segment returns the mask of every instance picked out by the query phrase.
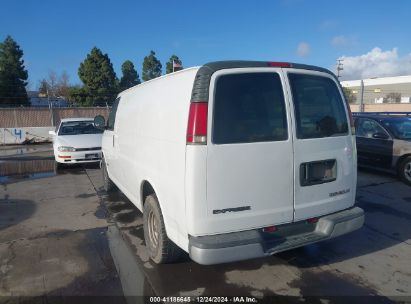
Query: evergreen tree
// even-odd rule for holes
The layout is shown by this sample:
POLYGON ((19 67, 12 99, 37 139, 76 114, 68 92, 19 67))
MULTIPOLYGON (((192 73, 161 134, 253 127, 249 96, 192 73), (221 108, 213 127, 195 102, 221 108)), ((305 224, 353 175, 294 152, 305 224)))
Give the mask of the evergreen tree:
POLYGON ((29 104, 26 88, 28 76, 28 73, 24 66, 23 53, 18 44, 9 36, 7 36, 3 43, 0 43, 0 106, 11 105, 17 106, 21 105, 28 106, 29 104))
POLYGON ((161 76, 162 72, 162 66, 160 62, 155 56, 155 52, 151 50, 149 55, 144 58, 142 75, 143 81, 147 81, 155 78, 161 76))
POLYGON ((178 56, 174 55, 172 55, 169 60, 166 64, 166 74, 174 72, 173 71, 173 60, 176 63, 180 64, 182 67, 182 62, 179 58, 178 56))
POLYGON ((139 76, 133 64, 130 60, 126 60, 122 65, 122 73, 123 75, 120 81, 120 91, 122 91, 141 83, 139 76))
POLYGON ((101 50, 95 47, 94 47, 83 62, 80 65, 78 72, 79 77, 85 86, 78 92, 80 97, 76 101, 80 104, 86 106, 111 104, 114 100, 118 92, 118 81, 111 62, 107 54, 103 54, 101 50))

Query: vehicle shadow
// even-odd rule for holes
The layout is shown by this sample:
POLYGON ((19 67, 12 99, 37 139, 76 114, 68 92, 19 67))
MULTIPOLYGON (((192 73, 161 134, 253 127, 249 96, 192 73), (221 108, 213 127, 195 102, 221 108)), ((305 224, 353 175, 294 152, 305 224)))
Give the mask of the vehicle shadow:
MULTIPOLYGON (((349 234, 344 236, 276 254, 276 258, 274 264, 278 262, 277 258, 287 262, 289 264, 304 268, 334 263, 365 255, 391 247, 408 240, 411 233, 411 214, 397 209, 395 207, 383 202, 370 202, 361 196, 357 196, 357 206, 361 207, 365 212, 365 223, 362 228, 349 234), (390 229, 380 227, 382 223, 390 227, 390 229)), ((120 192, 107 194, 106 207, 116 221, 121 224, 128 223, 136 223, 136 226, 128 225, 129 229, 141 230, 142 220, 142 213, 120 192)), ((220 266, 228 271, 231 269, 258 269, 265 263, 271 264, 273 258, 267 257, 268 258, 257 259, 252 262, 247 261, 224 264, 220 266)), ((184 255, 177 263, 192 263, 188 256, 184 255)), ((142 241, 144 240, 142 231, 140 234, 133 233, 137 238, 137 234, 142 241)), ((408 203, 409 208, 411 211, 411 203, 408 203)))
MULTIPOLYGON (((359 191, 357 198, 357 205, 365 210, 365 224, 363 228, 344 236, 280 253, 265 258, 208 266, 200 265, 192 261, 187 254, 183 254, 175 264, 156 265, 149 260, 146 253, 142 225, 142 215, 132 203, 120 192, 105 194, 103 201, 108 211, 116 224, 134 259, 141 268, 153 288, 157 294, 179 294, 186 292, 192 294, 221 294, 228 295, 249 294, 256 291, 252 288, 253 282, 238 285, 229 283, 227 278, 234 274, 240 276, 256 275, 256 281, 261 276, 267 276, 267 280, 271 281, 276 276, 288 275, 284 267, 294 266, 301 271, 301 278, 294 280, 293 284, 309 295, 316 292, 328 294, 355 295, 366 295, 375 294, 375 291, 360 286, 350 278, 345 278, 330 272, 317 273, 321 266, 330 265, 379 252, 395 246, 408 240, 411 233, 411 200, 394 201, 377 193, 369 194, 367 189, 359 191), (130 214, 126 221, 118 214, 130 214), (273 269, 281 271, 273 274, 273 269), (314 268, 316 275, 312 275, 314 268)), ((401 183, 388 183, 382 186, 378 184, 380 191, 387 192, 384 187, 400 187, 393 192, 403 193, 407 187, 401 183)), ((265 295, 275 295, 271 289, 257 289, 265 295)), ((359 259, 357 263, 360 271, 363 266, 359 259)))
MULTIPOLYGON (((347 235, 333 239, 276 254, 275 257, 279 258, 299 267, 309 267, 338 262, 367 254, 397 245, 397 244, 408 240, 411 233, 411 225, 407 224, 411 221, 411 214, 399 210, 394 207, 382 202, 371 202, 359 195, 357 198, 357 206, 361 207, 365 212, 365 222, 364 227, 347 235), (391 230, 380 231, 381 223, 391 226, 391 230), (403 225, 399 225, 399 221, 403 221, 403 225)), ((130 223, 137 220, 138 224, 135 228, 139 229, 142 221, 142 213, 120 192, 107 194, 105 201, 106 207, 116 221, 130 223), (118 217, 118 213, 128 215, 118 217)), ((240 262, 221 265, 228 270, 231 268, 254 269, 261 267, 263 263, 270 263, 270 257, 266 258, 258 259, 251 263, 246 263, 240 262)), ((179 263, 191 263, 190 259, 186 256, 179 260, 179 263)), ((408 203, 409 210, 411 210, 411 204, 408 203)))

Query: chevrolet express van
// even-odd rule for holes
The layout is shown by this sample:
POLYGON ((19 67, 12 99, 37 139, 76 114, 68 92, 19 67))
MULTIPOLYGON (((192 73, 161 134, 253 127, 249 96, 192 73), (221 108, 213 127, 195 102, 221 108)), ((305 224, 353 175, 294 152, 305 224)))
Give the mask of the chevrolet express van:
POLYGON ((357 164, 353 122, 341 88, 335 76, 326 69, 306 65, 277 62, 224 61, 208 63, 200 67, 190 68, 145 82, 120 93, 114 103, 106 125, 103 117, 96 117, 95 124, 105 128, 102 141, 102 167, 105 189, 110 192, 116 185, 143 214, 145 242, 152 260, 158 264, 175 261, 182 250, 188 252, 192 260, 202 264, 215 264, 266 256, 289 249, 336 237, 360 228, 365 220, 363 210, 354 206, 357 180, 357 164))

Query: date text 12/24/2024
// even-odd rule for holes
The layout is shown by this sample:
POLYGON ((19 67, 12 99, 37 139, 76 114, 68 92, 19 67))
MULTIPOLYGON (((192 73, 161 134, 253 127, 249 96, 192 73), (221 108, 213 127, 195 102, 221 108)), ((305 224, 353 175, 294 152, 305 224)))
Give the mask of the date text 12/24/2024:
POLYGON ((227 297, 221 296, 223 297, 201 296, 194 297, 186 296, 172 296, 170 297, 149 297, 150 303, 159 303, 163 302, 170 303, 256 303, 259 301, 254 297, 245 297, 241 296, 227 297))

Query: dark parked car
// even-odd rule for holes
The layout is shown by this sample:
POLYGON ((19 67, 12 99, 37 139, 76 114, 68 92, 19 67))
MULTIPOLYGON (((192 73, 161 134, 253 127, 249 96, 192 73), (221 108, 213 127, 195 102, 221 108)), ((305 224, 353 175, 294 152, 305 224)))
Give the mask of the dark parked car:
POLYGON ((356 138, 358 158, 358 165, 370 167, 387 171, 395 172, 407 184, 411 185, 411 116, 392 114, 379 114, 355 113, 354 115, 356 134, 356 138))

